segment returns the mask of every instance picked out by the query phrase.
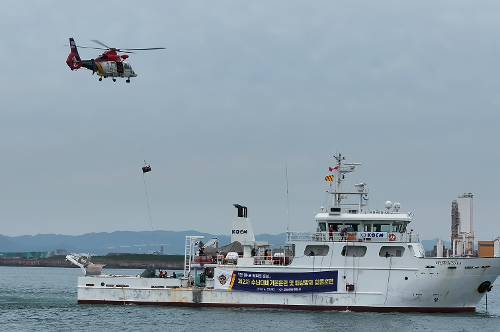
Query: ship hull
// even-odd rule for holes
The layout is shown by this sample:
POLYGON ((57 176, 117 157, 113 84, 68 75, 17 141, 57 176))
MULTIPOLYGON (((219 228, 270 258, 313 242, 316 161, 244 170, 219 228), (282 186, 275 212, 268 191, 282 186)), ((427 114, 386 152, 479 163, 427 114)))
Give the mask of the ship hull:
MULTIPOLYGON (((482 299, 486 292, 480 292, 479 287, 482 283, 488 281, 492 284, 500 272, 499 258, 487 258, 440 260, 426 258, 417 260, 418 265, 411 267, 365 267, 357 265, 355 269, 330 269, 338 274, 338 286, 335 291, 327 292, 286 293, 280 292, 271 293, 197 287, 182 285, 183 279, 93 276, 79 277, 78 284, 78 304, 122 304, 204 307, 240 307, 263 308, 282 308, 298 310, 336 310, 389 312, 393 311, 404 312, 475 312, 477 303, 482 299), (355 286, 349 290, 347 284, 355 286)), ((268 272, 285 270, 289 273, 303 273, 307 269, 269 267, 268 272)), ((234 271, 249 271, 253 268, 233 266, 234 271)), ((260 269, 254 268, 254 272, 263 271, 262 266, 260 269)))
POLYGON ((387 305, 372 303, 364 305, 354 304, 336 304, 336 302, 351 302, 350 298, 337 294, 311 294, 299 296, 295 295, 279 296, 257 296, 235 291, 200 290, 184 289, 143 290, 139 289, 131 289, 124 292, 120 291, 116 292, 108 291, 105 297, 91 298, 90 293, 78 300, 78 304, 148 305, 153 305, 187 307, 233 307, 290 309, 294 310, 343 311, 388 312, 475 312, 475 306, 459 306, 455 303, 446 303, 442 306, 437 306, 434 302, 426 304, 421 301, 420 305, 411 306, 405 305, 387 305))
POLYGON ((119 301, 97 300, 79 300, 78 304, 95 304, 118 305, 150 305, 163 306, 186 307, 211 307, 242 308, 259 308, 297 310, 322 311, 342 311, 365 312, 411 312, 434 313, 472 312, 476 311, 476 307, 395 307, 355 306, 336 306, 330 305, 326 306, 316 305, 306 305, 262 304, 228 303, 198 303, 176 302, 158 302, 136 301, 119 301))

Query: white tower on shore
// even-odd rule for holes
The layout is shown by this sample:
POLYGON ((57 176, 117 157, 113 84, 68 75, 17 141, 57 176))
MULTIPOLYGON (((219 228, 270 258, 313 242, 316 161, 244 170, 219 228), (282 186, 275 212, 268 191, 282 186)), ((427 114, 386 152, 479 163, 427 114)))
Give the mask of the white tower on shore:
POLYGON ((452 203, 452 235, 451 239, 453 256, 470 256, 474 255, 474 244, 475 238, 473 228, 473 197, 472 193, 466 194, 459 196, 457 200, 452 203))

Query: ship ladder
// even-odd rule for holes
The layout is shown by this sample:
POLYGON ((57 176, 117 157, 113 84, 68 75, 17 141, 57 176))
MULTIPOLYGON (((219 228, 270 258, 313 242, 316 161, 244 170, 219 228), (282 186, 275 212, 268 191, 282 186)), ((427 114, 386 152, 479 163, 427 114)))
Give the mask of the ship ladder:
POLYGON ((184 267, 184 277, 188 277, 188 273, 190 272, 190 263, 192 251, 192 245, 190 236, 186 236, 185 248, 184 267))
POLYGON ((199 240, 205 238, 202 236, 186 236, 185 247, 184 268, 184 277, 189 277, 189 275, 191 268, 191 262, 193 254, 193 249, 195 242, 198 242, 199 240))

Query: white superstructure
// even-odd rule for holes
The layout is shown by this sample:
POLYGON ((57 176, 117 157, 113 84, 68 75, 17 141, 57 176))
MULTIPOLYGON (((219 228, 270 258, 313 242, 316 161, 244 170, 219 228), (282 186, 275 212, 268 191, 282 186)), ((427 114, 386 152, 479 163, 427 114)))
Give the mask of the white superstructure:
POLYGON ((237 204, 238 216, 232 224, 231 234, 234 241, 228 248, 207 248, 196 252, 195 245, 200 237, 186 237, 186 254, 184 275, 179 278, 168 278, 129 276, 84 276, 78 278, 78 303, 144 304, 190 306, 264 307, 323 310, 451 312, 458 311, 473 311, 485 293, 489 291, 500 272, 500 258, 473 258, 467 257, 439 258, 427 258, 417 235, 409 227, 413 214, 401 211, 401 204, 388 201, 381 210, 368 209, 368 190, 365 183, 355 184, 352 190, 343 189, 342 184, 347 174, 354 171, 357 164, 344 162, 344 158, 339 153, 329 192, 333 202, 316 215, 314 232, 288 232, 285 244, 273 245, 256 242, 246 208, 237 204))

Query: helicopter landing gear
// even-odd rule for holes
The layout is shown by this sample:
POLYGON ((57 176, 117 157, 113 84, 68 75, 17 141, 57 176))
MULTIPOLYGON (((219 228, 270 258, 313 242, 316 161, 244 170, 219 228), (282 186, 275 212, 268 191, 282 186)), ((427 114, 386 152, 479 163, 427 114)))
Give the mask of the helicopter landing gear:
POLYGON ((115 78, 111 79, 114 81, 112 82, 116 82, 116 79, 115 78))
POLYGON ((129 78, 128 80, 127 78, 126 83, 130 83, 131 82, 129 78))
POLYGON ((102 81, 102 77, 99 77, 99 81, 102 81))

